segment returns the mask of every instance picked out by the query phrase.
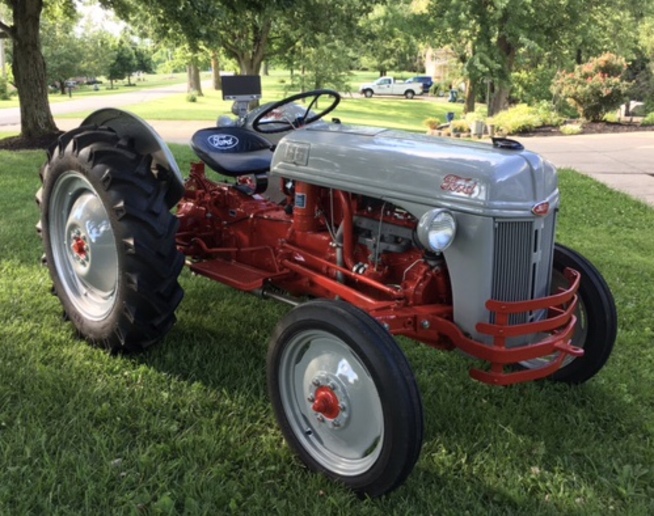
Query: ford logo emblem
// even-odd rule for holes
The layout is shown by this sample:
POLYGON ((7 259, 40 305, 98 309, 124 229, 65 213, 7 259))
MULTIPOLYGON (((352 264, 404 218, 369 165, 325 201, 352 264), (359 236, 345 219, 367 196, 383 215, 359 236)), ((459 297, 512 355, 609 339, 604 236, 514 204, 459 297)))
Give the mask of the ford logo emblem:
POLYGON ((235 147, 239 144, 239 139, 234 136, 226 134, 213 134, 207 138, 209 145, 219 150, 227 150, 231 149, 235 147))

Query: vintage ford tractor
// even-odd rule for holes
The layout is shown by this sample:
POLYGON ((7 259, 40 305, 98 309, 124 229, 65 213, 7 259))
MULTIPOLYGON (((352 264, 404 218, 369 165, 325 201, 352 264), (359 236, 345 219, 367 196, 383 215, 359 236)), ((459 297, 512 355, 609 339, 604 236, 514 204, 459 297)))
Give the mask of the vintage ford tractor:
POLYGON ((115 351, 142 349, 164 338, 175 322, 175 311, 183 296, 177 277, 185 264, 195 273, 243 291, 296 305, 272 333, 267 360, 267 383, 275 414, 286 440, 308 467, 324 473, 363 495, 380 496, 401 484, 411 472, 421 449, 423 422, 421 399, 412 371, 394 337, 405 336, 438 349, 458 351, 487 365, 471 369, 473 379, 501 386, 542 379, 581 384, 596 374, 608 359, 616 339, 617 319, 612 294, 596 268, 578 253, 554 242, 559 198, 556 168, 514 141, 496 138, 492 144, 473 143, 320 120, 341 101, 337 92, 321 90, 293 96, 195 133, 191 145, 200 159, 185 180, 167 146, 148 124, 123 110, 97 110, 78 128, 62 135, 49 151, 37 197, 41 212, 40 227, 54 290, 75 330, 91 343, 115 351))

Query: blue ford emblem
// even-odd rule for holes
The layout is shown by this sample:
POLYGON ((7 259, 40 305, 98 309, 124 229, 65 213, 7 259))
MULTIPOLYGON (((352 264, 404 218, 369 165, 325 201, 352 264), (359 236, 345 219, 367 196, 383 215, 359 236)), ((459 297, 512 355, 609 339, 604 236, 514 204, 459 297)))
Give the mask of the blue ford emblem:
POLYGON ((225 134, 214 134, 209 136, 207 140, 210 145, 215 148, 221 150, 226 150, 231 149, 237 146, 239 142, 238 138, 234 136, 225 134))

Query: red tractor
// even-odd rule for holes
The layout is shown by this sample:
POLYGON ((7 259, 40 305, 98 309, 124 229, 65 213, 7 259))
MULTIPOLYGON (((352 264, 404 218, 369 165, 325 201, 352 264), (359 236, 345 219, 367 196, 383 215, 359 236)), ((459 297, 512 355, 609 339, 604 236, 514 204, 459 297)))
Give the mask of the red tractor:
POLYGON ((423 423, 421 399, 411 368, 394 337, 402 335, 439 349, 459 351, 488 365, 471 369, 471 377, 501 386, 544 378, 578 384, 594 376, 606 362, 616 340, 617 320, 612 294, 596 268, 578 253, 554 242, 559 195, 555 168, 514 141, 495 138, 493 145, 465 142, 319 120, 334 109, 341 98, 335 91, 321 90, 297 95, 195 133, 191 145, 201 159, 184 179, 169 149, 154 130, 136 116, 114 109, 97 110, 79 128, 64 134, 50 150, 42 172, 43 185, 37 196, 41 211, 40 227, 55 291, 75 329, 91 343, 115 352, 140 350, 164 338, 175 322, 175 311, 183 296, 177 277, 185 263, 195 273, 243 291, 296 305, 272 333, 267 362, 269 392, 279 424, 290 446, 311 469, 326 473, 362 495, 379 496, 400 485, 410 473, 422 449, 423 423), (330 105, 316 113, 319 97, 330 105), (296 102, 312 98, 307 107, 296 102))

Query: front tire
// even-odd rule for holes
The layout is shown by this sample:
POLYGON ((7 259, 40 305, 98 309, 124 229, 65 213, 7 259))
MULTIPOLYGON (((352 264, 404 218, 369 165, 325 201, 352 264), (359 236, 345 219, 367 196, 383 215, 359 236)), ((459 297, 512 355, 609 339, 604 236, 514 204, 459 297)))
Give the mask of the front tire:
POLYGON ((43 184, 36 197, 41 211, 40 227, 44 243, 46 261, 54 286, 54 291, 61 301, 66 315, 81 336, 93 344, 115 352, 139 350, 162 339, 176 322, 174 312, 184 295, 177 279, 184 262, 175 245, 175 237, 178 221, 169 210, 170 196, 167 184, 156 178, 151 169, 151 157, 135 153, 129 141, 121 140, 112 130, 83 127, 61 136, 57 144, 50 149, 48 159, 41 172, 43 184))
MULTIPOLYGON (((561 368, 547 379, 572 384, 580 384, 592 378, 606 363, 613 349, 617 334, 617 312, 612 294, 607 284, 597 269, 587 259, 577 252, 557 243, 554 250, 552 292, 556 292, 558 287, 566 284, 563 274, 564 269, 569 267, 581 272, 581 282, 578 293, 579 303, 576 311, 577 323, 571 344, 584 350, 584 355, 578 358, 568 357, 561 368)), ((540 367, 547 364, 551 359, 546 357, 521 364, 529 368, 540 367)))
POLYGON ((373 91, 369 89, 365 89, 363 93, 366 98, 371 98, 373 95, 373 91))
POLYGON ((359 494, 374 497, 383 495, 400 485, 410 473, 419 455, 423 436, 422 406, 418 389, 406 358, 391 335, 366 313, 350 304, 339 301, 315 300, 296 307, 278 325, 270 343, 267 363, 269 392, 277 419, 288 443, 308 467, 341 482, 359 494))

